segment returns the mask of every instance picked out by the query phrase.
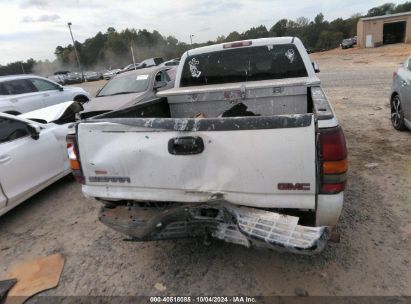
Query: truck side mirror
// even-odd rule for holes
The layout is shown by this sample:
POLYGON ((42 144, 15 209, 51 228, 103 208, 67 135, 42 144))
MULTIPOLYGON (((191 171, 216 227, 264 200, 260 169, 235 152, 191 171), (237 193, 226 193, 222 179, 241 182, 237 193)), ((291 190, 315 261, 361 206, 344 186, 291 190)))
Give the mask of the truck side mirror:
POLYGON ((316 62, 312 62, 312 65, 314 69, 315 73, 319 73, 320 71, 320 69, 317 63, 316 62))

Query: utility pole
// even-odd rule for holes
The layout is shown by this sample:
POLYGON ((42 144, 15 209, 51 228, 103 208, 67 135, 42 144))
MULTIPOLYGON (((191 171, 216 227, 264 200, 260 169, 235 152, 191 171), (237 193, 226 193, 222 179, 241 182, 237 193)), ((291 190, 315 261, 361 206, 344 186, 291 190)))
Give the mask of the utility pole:
POLYGON ((20 62, 23 74, 25 74, 24 65, 23 67, 23 62, 20 62))
POLYGON ((190 34, 190 40, 191 46, 193 44, 192 39, 194 36, 194 34, 190 34))
POLYGON ((68 25, 74 48, 77 61, 79 70, 81 71, 82 77, 82 81, 84 81, 84 76, 83 72, 78 55, 76 48, 75 43, 71 29, 72 22, 68 22, 68 25))
POLYGON ((136 70, 136 65, 133 49, 132 44, 130 45, 132 57, 134 66, 134 70, 136 70))

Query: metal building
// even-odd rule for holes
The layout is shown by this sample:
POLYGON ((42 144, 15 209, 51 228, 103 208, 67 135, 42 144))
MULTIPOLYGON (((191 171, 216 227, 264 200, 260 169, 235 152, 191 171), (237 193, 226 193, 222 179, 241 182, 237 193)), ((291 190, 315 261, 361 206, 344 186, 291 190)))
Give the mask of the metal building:
POLYGON ((411 11, 409 12, 380 16, 360 18, 357 25, 357 44, 361 47, 377 47, 385 44, 398 43, 411 43, 411 11))

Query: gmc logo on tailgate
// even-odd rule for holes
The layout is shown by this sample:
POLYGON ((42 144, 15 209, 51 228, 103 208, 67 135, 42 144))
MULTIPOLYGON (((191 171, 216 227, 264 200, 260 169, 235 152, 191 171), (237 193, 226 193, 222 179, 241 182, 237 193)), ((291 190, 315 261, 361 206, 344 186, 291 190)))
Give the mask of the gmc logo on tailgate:
POLYGON ((306 191, 310 190, 310 183, 278 183, 277 186, 278 190, 301 190, 306 191))

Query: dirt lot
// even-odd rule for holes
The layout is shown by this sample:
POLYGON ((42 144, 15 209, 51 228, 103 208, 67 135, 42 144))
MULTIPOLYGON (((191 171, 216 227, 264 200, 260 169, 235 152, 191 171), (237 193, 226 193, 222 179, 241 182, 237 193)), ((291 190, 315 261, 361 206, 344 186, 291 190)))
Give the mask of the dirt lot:
MULTIPOLYGON (((199 240, 187 240, 140 243, 123 242, 123 237, 97 222, 98 202, 81 196, 81 187, 68 177, 58 182, 0 218, 0 277, 4 277, 9 266, 20 261, 59 252, 65 255, 66 263, 59 287, 45 294, 53 295, 294 295, 295 288, 303 288, 311 295, 411 295, 411 132, 397 132, 390 125, 388 100, 393 72, 411 51, 411 45, 397 45, 369 50, 336 50, 312 55, 322 70, 320 77, 327 94, 331 100, 346 134, 349 149, 350 171, 343 214, 337 228, 341 236, 340 244, 330 243, 321 255, 309 257, 273 252, 252 250, 216 241, 206 248, 199 240), (159 292, 156 282, 167 288, 159 292), (375 163, 372 169, 366 166, 375 163)), ((101 83, 86 84, 86 89, 94 92, 101 83)))

